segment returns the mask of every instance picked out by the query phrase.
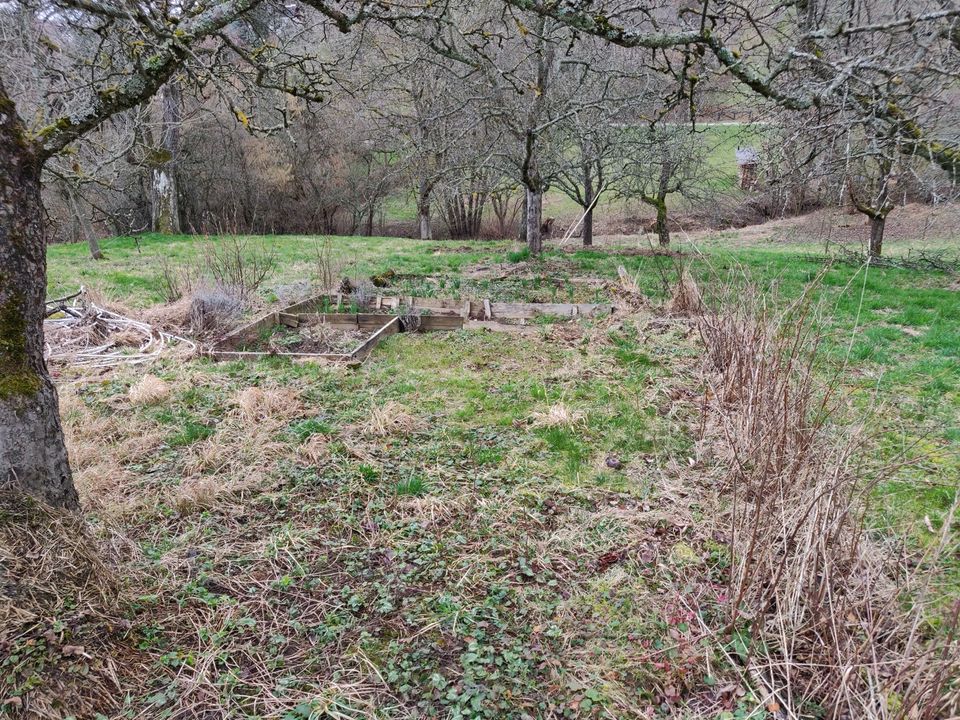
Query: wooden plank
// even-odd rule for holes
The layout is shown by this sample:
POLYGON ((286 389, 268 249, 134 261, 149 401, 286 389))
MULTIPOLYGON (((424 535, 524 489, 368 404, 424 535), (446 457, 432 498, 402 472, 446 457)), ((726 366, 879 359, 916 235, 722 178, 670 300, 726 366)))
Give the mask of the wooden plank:
POLYGON ((210 350, 206 354, 215 359, 242 359, 247 360, 273 357, 308 358, 341 361, 349 360, 352 356, 348 354, 336 353, 274 353, 258 351, 239 351, 217 350, 210 350))
POLYGON ((483 299, 484 315, 484 319, 489 321, 492 317, 492 311, 490 302, 488 298, 483 299))
POLYGON ((281 312, 278 315, 279 323, 292 328, 297 328, 300 324, 299 316, 298 315, 281 312))
POLYGON ((225 336, 219 344, 228 347, 232 347, 238 342, 257 336, 262 328, 278 324, 278 313, 272 312, 264 315, 250 323, 241 327, 225 336))
POLYGON ((563 303, 492 303, 492 316, 505 319, 520 319, 546 315, 551 315, 561 317, 575 317, 580 315, 591 316, 610 314, 613 310, 612 305, 563 303))
POLYGON ((369 338, 362 343, 350 353, 351 360, 356 360, 365 358, 380 341, 386 337, 400 332, 400 317, 394 317, 369 338))
POLYGON ((461 329, 464 327, 464 319, 458 315, 453 316, 449 315, 421 315, 419 331, 443 331, 461 329))

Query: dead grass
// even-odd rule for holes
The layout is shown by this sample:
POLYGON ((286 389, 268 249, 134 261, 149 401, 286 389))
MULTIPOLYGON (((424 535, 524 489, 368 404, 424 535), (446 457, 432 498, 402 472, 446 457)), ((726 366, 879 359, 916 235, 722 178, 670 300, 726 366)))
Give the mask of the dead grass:
POLYGON ((302 461, 309 465, 318 465, 327 461, 330 456, 329 444, 327 438, 319 434, 315 434, 304 443, 298 447, 297 452, 302 461))
POLYGON ((362 434, 381 438, 413 433, 423 429, 424 423, 410 413, 406 407, 394 401, 389 401, 382 406, 372 408, 368 419, 361 428, 362 434))
POLYGON ((585 417, 583 413, 572 409, 562 401, 553 405, 546 411, 537 411, 531 414, 532 424, 535 427, 572 427, 584 422, 585 417))
POLYGON ((4 713, 33 718, 93 717, 99 712, 119 711, 123 698, 123 688, 131 686, 137 673, 144 674, 146 662, 122 639, 130 624, 123 618, 119 603, 120 583, 109 567, 117 560, 109 547, 95 545, 82 521, 74 515, 53 510, 40 503, 3 489, 0 493, 0 657, 3 663, 0 685, 4 713), (21 693, 24 686, 42 687, 42 692, 21 693))
POLYGON ((868 464, 869 440, 861 421, 839 421, 838 387, 819 383, 814 365, 821 338, 804 297, 779 315, 767 315, 762 296, 748 288, 739 295, 738 309, 728 308, 703 314, 697 323, 706 348, 706 380, 709 388, 701 428, 701 449, 718 459, 719 481, 729 503, 717 532, 726 535, 730 564, 727 592, 727 624, 717 642, 732 636, 748 683, 764 698, 763 703, 793 716, 812 706, 822 707, 824 718, 932 718, 954 716, 960 709, 960 698, 950 681, 960 676, 960 646, 955 635, 960 601, 941 618, 938 632, 931 625, 942 613, 927 601, 947 546, 953 511, 944 527, 940 545, 927 556, 913 552, 895 539, 866 533, 866 516, 872 490, 891 468, 868 464))
POLYGON ((302 404, 297 394, 292 390, 280 388, 270 388, 248 387, 236 395, 234 402, 240 417, 246 424, 250 425, 269 420, 281 421, 290 419, 301 414, 302 410, 302 404))
POLYGON ((699 287, 688 270, 682 269, 679 282, 674 287, 671 297, 666 306, 668 312, 683 315, 689 315, 701 312, 703 308, 703 298, 699 287))
POLYGON ((131 403, 135 406, 146 406, 159 404, 168 399, 171 393, 171 388, 169 384, 153 375, 147 374, 133 385, 129 388, 128 395, 131 403))

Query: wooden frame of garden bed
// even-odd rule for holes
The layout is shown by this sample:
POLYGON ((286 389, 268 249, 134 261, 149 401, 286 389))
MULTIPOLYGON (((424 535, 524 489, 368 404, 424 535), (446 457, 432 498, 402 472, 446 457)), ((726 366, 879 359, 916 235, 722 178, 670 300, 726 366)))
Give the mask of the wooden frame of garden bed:
MULTIPOLYGON (((575 303, 512 303, 492 302, 488 299, 458 301, 449 299, 408 296, 378 296, 357 306, 369 311, 387 311, 406 306, 415 311, 426 311, 428 315, 421 315, 421 320, 427 317, 457 315, 466 320, 482 320, 486 321, 531 319, 538 316, 577 317, 590 317, 613 314, 613 306, 609 304, 575 303)), ((340 307, 345 303, 356 303, 355 297, 338 293, 313 297, 285 308, 282 313, 289 314, 315 313, 323 307, 340 307)))
POLYGON ((359 364, 363 362, 378 343, 384 339, 401 331, 401 317, 366 314, 313 314, 308 317, 319 318, 318 322, 325 322, 338 329, 361 330, 377 329, 349 353, 327 353, 240 351, 231 349, 239 343, 256 337, 262 329, 282 325, 290 327, 298 327, 301 323, 300 316, 283 312, 271 312, 225 336, 222 341, 208 351, 208 355, 216 360, 257 359, 271 356, 344 362, 348 364, 359 364))
POLYGON ((606 304, 571 303, 495 303, 487 299, 476 301, 466 300, 462 302, 446 299, 405 296, 378 296, 364 303, 362 308, 381 312, 339 313, 322 313, 319 309, 329 307, 342 307, 345 301, 356 302, 355 298, 339 294, 317 296, 265 315, 229 334, 207 353, 214 359, 254 359, 271 356, 335 361, 356 365, 362 363, 382 339, 403 331, 400 316, 385 313, 406 306, 419 315, 417 331, 429 332, 462 329, 472 320, 485 321, 477 324, 487 326, 505 320, 524 320, 540 316, 554 316, 567 318, 586 317, 612 314, 613 306, 606 304), (295 328, 313 321, 327 324, 336 329, 353 330, 375 330, 372 335, 348 353, 315 353, 248 351, 233 350, 239 343, 256 338, 262 329, 279 325, 295 328))

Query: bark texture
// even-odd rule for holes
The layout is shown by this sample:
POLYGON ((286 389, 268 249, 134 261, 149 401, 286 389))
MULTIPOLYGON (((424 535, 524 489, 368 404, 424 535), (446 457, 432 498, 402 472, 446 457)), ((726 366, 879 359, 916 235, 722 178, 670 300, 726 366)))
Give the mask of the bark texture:
POLYGON ((59 418, 58 399, 43 358, 43 323, 45 307, 46 265, 46 233, 40 183, 41 164, 11 101, 0 83, 0 484, 17 488, 58 507, 78 508, 78 498, 73 483, 59 418))
POLYGON ((583 220, 582 237, 582 242, 583 246, 592 246, 593 242, 593 215, 594 195, 593 178, 591 164, 587 163, 584 167, 583 173, 584 183, 584 188, 583 197, 585 205, 585 211, 583 220))
POLYGON ((431 187, 429 182, 425 179, 421 179, 419 183, 417 204, 418 214, 419 236, 421 240, 432 240, 431 211, 431 187))
POLYGON ((881 257, 883 240, 885 225, 885 215, 877 215, 870 218, 870 229, 869 252, 870 257, 877 258, 881 257))
POLYGON ((180 234, 182 230, 179 199, 178 164, 179 159, 182 116, 179 86, 172 80, 161 89, 160 97, 162 108, 162 131, 160 145, 156 153, 156 161, 152 173, 152 223, 155 231, 166 234, 180 234))
POLYGON ((531 254, 536 255, 541 253, 543 245, 541 231, 542 201, 542 192, 527 188, 526 193, 526 241, 531 254))

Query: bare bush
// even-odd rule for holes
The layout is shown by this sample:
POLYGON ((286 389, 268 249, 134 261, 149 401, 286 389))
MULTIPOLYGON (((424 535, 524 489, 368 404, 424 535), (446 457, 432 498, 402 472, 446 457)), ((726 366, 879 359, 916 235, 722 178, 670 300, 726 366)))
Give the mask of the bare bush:
POLYGON ((808 715, 812 707, 825 718, 928 718, 956 716, 960 701, 952 684, 960 672, 960 650, 955 633, 960 603, 956 604, 939 630, 932 630, 937 612, 926 594, 946 546, 951 518, 947 518, 941 544, 932 557, 903 559, 907 550, 891 539, 865 532, 869 498, 890 467, 871 468, 866 464, 868 439, 861 423, 837 423, 837 387, 819 383, 814 369, 821 338, 808 303, 803 298, 778 315, 766 310, 762 293, 738 289, 736 310, 705 312, 697 321, 706 350, 708 387, 701 441, 712 447, 723 473, 722 484, 731 501, 726 518, 729 556, 726 634, 753 682, 763 685, 771 702, 792 717, 808 715))
POLYGON ((313 282, 315 286, 324 292, 333 292, 344 275, 345 264, 334 256, 332 239, 328 237, 323 237, 314 242, 313 282))
POLYGON ((206 334, 219 332, 228 327, 240 317, 243 309, 243 301, 233 291, 217 286, 203 286, 196 289, 191 295, 189 311, 189 323, 192 332, 196 334, 206 334))
POLYGON ((173 303, 184 297, 189 296, 200 279, 201 274, 197 268, 191 265, 173 264, 166 256, 161 256, 160 261, 161 276, 160 281, 160 290, 166 302, 173 303))
POLYGON ((240 236, 230 235, 222 237, 217 243, 208 242, 205 251, 205 264, 207 271, 218 286, 232 289, 239 294, 242 300, 247 301, 273 271, 277 261, 275 252, 264 243, 240 236))

